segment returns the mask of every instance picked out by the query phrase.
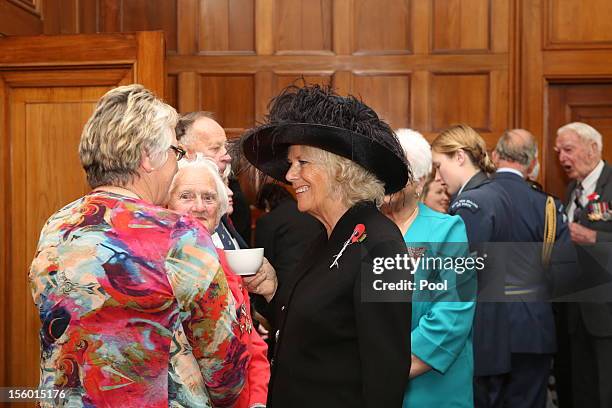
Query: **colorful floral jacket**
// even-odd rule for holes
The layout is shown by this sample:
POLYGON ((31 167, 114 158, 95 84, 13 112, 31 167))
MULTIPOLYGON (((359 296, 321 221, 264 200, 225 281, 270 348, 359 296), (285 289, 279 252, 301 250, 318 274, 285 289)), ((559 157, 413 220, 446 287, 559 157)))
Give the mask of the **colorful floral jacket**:
POLYGON ((34 300, 39 310, 41 321, 41 387, 70 390, 70 397, 54 405, 128 407, 233 406, 244 386, 249 359, 245 345, 239 341, 240 331, 232 296, 209 235, 198 221, 143 201, 105 192, 94 192, 68 205, 50 217, 43 229, 29 275, 34 300), (181 335, 187 345, 181 348, 181 335))

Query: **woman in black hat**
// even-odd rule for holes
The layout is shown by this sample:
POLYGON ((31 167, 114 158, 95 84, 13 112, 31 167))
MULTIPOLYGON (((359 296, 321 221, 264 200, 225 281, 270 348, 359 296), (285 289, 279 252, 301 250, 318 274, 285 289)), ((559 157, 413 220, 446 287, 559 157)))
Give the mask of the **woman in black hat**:
MULTIPOLYGON (((273 293, 274 285, 266 285, 265 277, 256 275, 248 284, 251 289, 270 300, 269 317, 276 329, 277 346, 273 358, 268 407, 377 407, 400 407, 409 376, 411 356, 410 343, 411 303, 389 302, 398 299, 397 294, 381 289, 381 283, 410 277, 410 272, 381 270, 381 260, 405 255, 406 248, 398 227, 378 211, 385 195, 400 190, 410 178, 410 171, 394 132, 373 110, 353 97, 342 97, 329 90, 315 85, 302 88, 289 87, 273 100, 267 123, 248 132, 243 138, 242 149, 247 159, 262 172, 276 179, 290 183, 295 191, 299 209, 312 215, 322 223, 326 231, 315 242, 292 275, 273 293)), ((410 296, 399 296, 406 301, 410 296)))

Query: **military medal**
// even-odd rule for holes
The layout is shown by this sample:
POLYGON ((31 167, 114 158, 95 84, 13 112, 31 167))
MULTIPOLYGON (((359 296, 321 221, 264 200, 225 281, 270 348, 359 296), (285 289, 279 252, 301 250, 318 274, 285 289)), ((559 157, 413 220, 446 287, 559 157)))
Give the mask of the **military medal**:
POLYGON ((353 232, 349 238, 344 244, 339 253, 335 255, 332 263, 329 268, 331 268, 335 266, 339 268, 338 261, 347 247, 351 244, 357 242, 362 242, 366 237, 364 224, 357 224, 354 229, 353 232))
POLYGON ((612 217, 611 207, 609 202, 605 202, 597 201, 600 199, 600 195, 596 191, 587 197, 589 203, 587 208, 588 212, 587 216, 589 220, 593 222, 598 221, 610 221, 612 217))

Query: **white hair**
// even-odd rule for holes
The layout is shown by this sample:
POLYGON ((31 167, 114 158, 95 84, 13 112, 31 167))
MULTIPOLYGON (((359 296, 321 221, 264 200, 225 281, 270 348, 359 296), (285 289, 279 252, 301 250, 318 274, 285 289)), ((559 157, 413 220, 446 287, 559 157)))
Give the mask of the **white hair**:
POLYGON ((407 160, 410 164, 415 181, 418 181, 426 177, 431 173, 432 167, 432 159, 431 146, 421 133, 411 129, 403 128, 397 130, 396 133, 407 160))
POLYGON ((189 170, 203 170, 208 172, 212 177, 219 202, 219 206, 216 223, 215 225, 218 225, 222 216, 228 211, 229 204, 229 200, 226 188, 224 182, 219 174, 219 169, 214 161, 206 157, 201 153, 197 153, 195 160, 189 160, 185 159, 178 161, 178 170, 173 179, 170 188, 170 192, 173 193, 176 188, 176 182, 180 175, 189 170))
POLYGON ((591 141, 596 143, 599 153, 603 152, 602 151, 602 135, 594 128, 587 124, 580 122, 574 122, 567 124, 558 129, 557 135, 568 131, 572 131, 576 133, 580 138, 586 141, 591 141))

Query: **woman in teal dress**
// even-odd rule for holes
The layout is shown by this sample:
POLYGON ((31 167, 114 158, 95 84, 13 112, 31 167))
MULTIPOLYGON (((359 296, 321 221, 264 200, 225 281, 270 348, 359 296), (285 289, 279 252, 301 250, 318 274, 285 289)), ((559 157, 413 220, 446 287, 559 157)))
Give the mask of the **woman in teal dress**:
POLYGON ((425 179, 431 170, 431 151, 428 143, 419 133, 408 130, 399 130, 398 136, 413 171, 415 180, 409 183, 403 191, 386 198, 383 212, 399 226, 411 256, 422 256, 422 259, 445 259, 445 265, 441 268, 432 265, 424 268, 422 262, 415 272, 414 280, 418 287, 421 280, 448 282, 448 289, 434 291, 416 290, 413 294, 412 323, 412 362, 410 372, 411 379, 404 394, 403 407, 436 408, 473 407, 473 362, 471 332, 475 306, 474 301, 476 288, 474 272, 470 270, 463 271, 457 262, 453 263, 454 268, 448 266, 448 259, 466 258, 469 254, 465 226, 460 217, 439 213, 418 202, 425 179))

